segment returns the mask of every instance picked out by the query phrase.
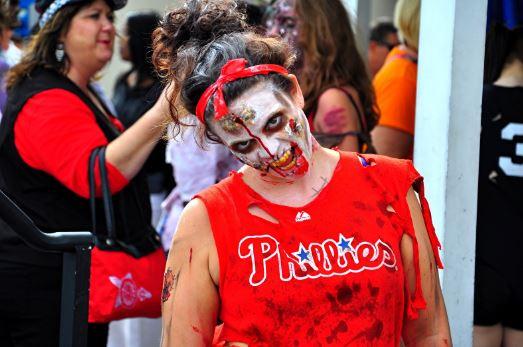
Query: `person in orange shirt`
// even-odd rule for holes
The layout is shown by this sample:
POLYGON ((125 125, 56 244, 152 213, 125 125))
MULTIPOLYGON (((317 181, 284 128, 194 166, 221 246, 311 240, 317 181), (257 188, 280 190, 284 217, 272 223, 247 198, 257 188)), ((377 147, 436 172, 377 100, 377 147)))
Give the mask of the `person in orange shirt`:
POLYGON ((412 159, 415 116, 417 69, 417 57, 419 34, 420 0, 399 0, 395 9, 395 24, 399 31, 401 44, 390 52, 383 67, 376 75, 373 81, 373 85, 375 89, 377 105, 380 111, 380 117, 378 124, 372 132, 372 139, 377 153, 398 158, 412 159))
POLYGON ((371 28, 367 53, 367 61, 370 75, 372 79, 383 66, 388 55, 392 49, 400 43, 397 30, 392 21, 385 17, 381 17, 376 22, 372 24, 371 28))

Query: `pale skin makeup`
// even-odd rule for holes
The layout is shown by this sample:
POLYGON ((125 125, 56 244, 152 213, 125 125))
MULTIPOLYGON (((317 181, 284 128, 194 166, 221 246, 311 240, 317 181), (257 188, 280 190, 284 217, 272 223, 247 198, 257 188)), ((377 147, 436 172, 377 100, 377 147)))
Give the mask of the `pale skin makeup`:
POLYGON ((211 119, 210 126, 213 131, 238 159, 245 164, 258 170, 264 175, 278 179, 291 179, 295 176, 301 176, 307 172, 312 158, 313 142, 306 117, 301 110, 295 106, 291 97, 274 86, 269 82, 262 82, 249 89, 229 105, 230 114, 219 120, 211 119))
POLYGON ((265 26, 268 34, 281 36, 284 40, 293 46, 296 47, 298 40, 299 31, 298 30, 298 20, 296 14, 294 0, 277 0, 271 7, 271 12, 266 21, 265 26))

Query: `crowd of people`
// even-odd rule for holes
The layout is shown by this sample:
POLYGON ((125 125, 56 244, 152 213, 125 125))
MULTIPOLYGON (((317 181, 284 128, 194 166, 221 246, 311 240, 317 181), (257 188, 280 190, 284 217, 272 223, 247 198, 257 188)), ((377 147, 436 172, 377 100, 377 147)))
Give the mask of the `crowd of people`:
MULTIPOLYGON (((115 13, 126 5, 126 0, 37 0, 35 7, 39 15, 31 36, 20 50, 12 41, 17 11, 14 0, 0 0, 0 163, 0 187, 44 232, 106 230, 110 226, 93 222, 90 198, 102 199, 105 176, 96 170, 91 183, 89 169, 93 154, 104 147, 106 180, 118 212, 117 227, 144 220, 152 227, 116 235, 115 240, 97 238, 96 247, 142 257, 162 248, 167 256, 163 283, 161 320, 125 320, 115 323, 88 322, 87 340, 90 347, 203 346, 345 345, 364 346, 453 345, 437 270, 443 266, 421 176, 412 165, 421 0, 397 0, 393 21, 383 17, 372 23, 365 57, 358 48, 351 19, 341 0, 275 0, 262 4, 236 0, 188 0, 163 16, 156 12, 129 13, 118 33, 114 23, 115 13), (95 80, 111 59, 117 37, 122 59, 131 65, 115 82, 111 99, 95 80), (131 190, 137 194, 137 210, 121 199, 131 190)), ((523 296, 517 277, 509 276, 522 268, 510 257, 523 243, 515 228, 521 221, 521 164, 513 164, 507 136, 521 136, 521 96, 523 66, 522 29, 493 28, 487 47, 482 123, 474 331, 476 346, 520 346, 523 342, 523 326, 518 316, 523 296), (503 222, 507 233, 502 242, 496 233, 500 222, 493 210, 513 211, 503 222), (514 251, 504 251, 507 238, 514 251)), ((30 248, 0 219, 0 345, 5 346, 59 346, 62 263, 60 255, 30 248)), ((95 214, 106 213, 100 204, 95 214)))

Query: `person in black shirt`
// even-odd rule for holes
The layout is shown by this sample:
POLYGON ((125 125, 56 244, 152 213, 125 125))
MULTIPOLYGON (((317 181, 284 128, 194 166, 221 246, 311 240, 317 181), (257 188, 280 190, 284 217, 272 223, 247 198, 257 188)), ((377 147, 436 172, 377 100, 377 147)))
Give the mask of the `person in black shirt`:
POLYGON ((476 268, 474 322, 474 346, 519 346, 523 346, 523 246, 523 28, 508 29, 501 25, 494 25, 488 34, 485 65, 485 84, 483 92, 480 158, 477 223, 476 268))
MULTIPOLYGON (((133 124, 156 102, 162 91, 162 86, 151 62, 152 33, 160 21, 159 13, 152 12, 135 12, 128 16, 123 33, 120 37, 120 54, 122 59, 131 63, 131 68, 120 76, 115 84, 113 100, 117 115, 127 129, 133 124)), ((160 204, 165 196, 174 186, 172 171, 171 167, 165 161, 166 141, 159 141, 144 165, 143 169, 146 174, 151 195, 152 217, 153 226, 157 224, 161 212, 160 204)))

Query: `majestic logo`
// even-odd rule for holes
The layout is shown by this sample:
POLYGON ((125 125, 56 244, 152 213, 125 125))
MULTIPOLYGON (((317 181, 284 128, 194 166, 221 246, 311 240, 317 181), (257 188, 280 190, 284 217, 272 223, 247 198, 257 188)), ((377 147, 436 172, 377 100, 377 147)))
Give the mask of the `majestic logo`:
POLYGON ((109 276, 110 282, 118 288, 118 294, 115 303, 115 308, 122 306, 125 308, 131 308, 135 305, 138 300, 142 302, 148 299, 152 298, 152 294, 143 287, 139 287, 134 281, 131 273, 127 273, 124 277, 120 278, 113 276, 109 276))
POLYGON ((303 211, 302 212, 298 212, 295 218, 296 223, 297 222, 301 222, 306 221, 311 219, 310 215, 307 212, 303 211))
POLYGON ((307 248, 300 242, 298 250, 290 255, 282 248, 277 240, 270 235, 245 236, 239 243, 238 248, 239 257, 243 259, 250 259, 252 266, 252 271, 249 278, 249 283, 253 286, 258 286, 264 283, 267 277, 267 263, 276 261, 279 271, 279 277, 283 281, 312 279, 322 277, 343 276, 350 273, 357 273, 366 270, 376 270, 384 267, 396 269, 396 259, 391 247, 379 239, 375 243, 363 242, 353 246, 354 237, 347 238, 340 233, 338 240, 328 239, 321 243, 310 243, 307 248))

